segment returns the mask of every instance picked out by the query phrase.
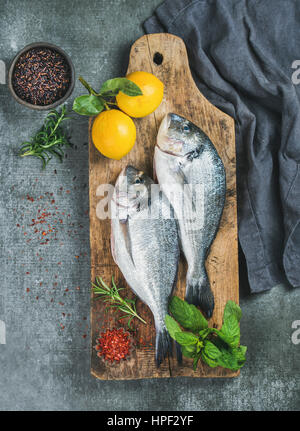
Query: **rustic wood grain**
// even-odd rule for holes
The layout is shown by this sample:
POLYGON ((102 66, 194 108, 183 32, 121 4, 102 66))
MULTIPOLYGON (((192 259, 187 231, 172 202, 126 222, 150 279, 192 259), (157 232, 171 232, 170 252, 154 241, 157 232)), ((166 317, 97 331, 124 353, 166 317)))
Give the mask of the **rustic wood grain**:
MULTIPOLYGON (((206 265, 215 299, 215 310, 209 326, 221 327, 225 303, 230 299, 239 302, 238 283, 237 211, 236 204, 235 137, 233 119, 209 103, 199 91, 193 80, 189 67, 186 49, 182 39, 169 34, 155 34, 144 36, 137 40, 131 48, 128 73, 134 71, 149 71, 158 77, 165 85, 163 102, 154 113, 142 119, 135 120, 137 131, 137 142, 131 153, 120 161, 109 160, 100 155, 94 147, 89 133, 89 173, 90 219, 91 273, 92 281, 98 274, 108 283, 113 275, 120 286, 126 286, 123 276, 113 261, 110 249, 110 220, 98 220, 96 213, 96 207, 102 196, 97 196, 98 185, 106 183, 114 184, 122 168, 129 163, 151 175, 153 170, 152 161, 158 127, 164 115, 168 112, 175 112, 187 118, 202 128, 210 137, 223 161, 226 170, 227 188, 226 202, 219 231, 211 249, 206 265), (163 63, 158 65, 152 60, 157 52, 163 55, 163 63)), ((92 298, 91 309, 91 341, 92 345, 91 374, 100 379, 131 379, 185 376, 198 377, 235 377, 239 373, 217 367, 213 369, 201 364, 195 373, 192 369, 191 359, 184 359, 183 366, 178 366, 174 358, 166 359, 159 369, 156 368, 154 358, 155 334, 151 312, 146 305, 138 300, 138 311, 149 322, 147 326, 135 322, 137 330, 133 337, 135 344, 130 360, 124 361, 120 364, 111 365, 98 358, 93 347, 97 337, 103 328, 126 325, 117 321, 114 313, 104 313, 103 303, 92 298)), ((179 279, 175 293, 184 298, 186 264, 180 261, 179 279)), ((131 291, 127 285, 126 294, 131 295, 131 291)))

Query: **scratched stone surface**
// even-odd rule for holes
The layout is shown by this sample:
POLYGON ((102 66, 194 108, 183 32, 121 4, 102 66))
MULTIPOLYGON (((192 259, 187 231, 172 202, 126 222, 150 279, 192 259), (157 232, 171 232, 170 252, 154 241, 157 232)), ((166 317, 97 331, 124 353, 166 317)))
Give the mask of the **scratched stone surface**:
MULTIPOLYGON (((243 262, 241 271, 242 343, 248 346, 247 364, 237 379, 200 380, 186 378, 132 381, 98 381, 90 375, 89 332, 89 262, 88 172, 87 119, 77 116, 68 126, 74 148, 69 150, 62 165, 53 160, 43 172, 39 160, 17 158, 19 144, 31 136, 40 126, 45 114, 24 108, 13 100, 6 85, 0 84, 0 176, 0 259, 1 271, 0 294, 0 321, 5 323, 6 344, 0 344, 0 410, 249 410, 300 410, 300 346, 291 342, 292 322, 300 319, 300 291, 280 285, 268 293, 249 296, 243 262)), ((66 50, 74 62, 77 77, 80 73, 97 88, 106 79, 125 74, 130 46, 143 32, 141 24, 154 10, 161 0, 102 0, 70 1, 0 0, 0 59, 7 64, 24 45, 36 41, 53 42, 66 50)), ((68 106, 73 98, 84 91, 78 81, 68 106)))

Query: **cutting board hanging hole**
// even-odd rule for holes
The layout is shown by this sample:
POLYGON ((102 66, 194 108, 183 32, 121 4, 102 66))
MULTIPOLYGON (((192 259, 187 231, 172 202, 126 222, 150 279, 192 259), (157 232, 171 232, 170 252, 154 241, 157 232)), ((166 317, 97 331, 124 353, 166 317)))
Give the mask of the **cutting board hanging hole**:
POLYGON ((163 55, 161 53, 157 52, 156 52, 153 57, 153 62, 157 65, 161 65, 163 61, 163 55))

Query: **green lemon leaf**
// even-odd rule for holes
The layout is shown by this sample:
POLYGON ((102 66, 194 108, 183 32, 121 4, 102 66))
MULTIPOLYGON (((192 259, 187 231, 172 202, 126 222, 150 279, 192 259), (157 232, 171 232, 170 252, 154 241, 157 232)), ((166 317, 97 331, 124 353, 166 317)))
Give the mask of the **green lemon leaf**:
POLYGON ((121 91, 125 94, 129 96, 136 96, 141 95, 143 94, 140 88, 133 82, 126 78, 115 78, 107 81, 103 84, 101 88, 100 93, 104 95, 110 95, 114 96, 116 95, 121 91))
POLYGON ((181 332, 181 329, 179 325, 171 316, 167 315, 166 315, 165 319, 165 323, 168 331, 171 337, 176 341, 175 334, 181 332))
POLYGON ((181 300, 178 296, 174 296, 170 302, 169 309, 173 316, 184 328, 189 330, 193 332, 197 332, 208 327, 208 323, 200 311, 193 305, 189 304, 185 301, 181 300))
POLYGON ((220 338, 224 341, 231 347, 236 347, 239 345, 240 339, 240 327, 237 319, 235 315, 229 315, 224 321, 223 325, 220 331, 217 332, 220 338))
POLYGON ((177 342, 181 345, 185 346, 186 345, 190 345, 197 344, 199 340, 197 336, 196 336, 192 333, 188 332, 184 332, 180 331, 182 332, 176 332, 175 334, 175 338, 177 342))
POLYGON ((84 95, 77 97, 74 101, 73 106, 73 110, 79 114, 81 115, 94 116, 98 114, 103 111, 104 107, 104 103, 103 100, 96 96, 89 94, 91 95, 84 95))
POLYGON ((229 316, 233 315, 235 316, 238 322, 239 322, 242 316, 242 312, 239 306, 233 301, 229 300, 226 304, 224 311, 223 320, 224 322, 229 316))

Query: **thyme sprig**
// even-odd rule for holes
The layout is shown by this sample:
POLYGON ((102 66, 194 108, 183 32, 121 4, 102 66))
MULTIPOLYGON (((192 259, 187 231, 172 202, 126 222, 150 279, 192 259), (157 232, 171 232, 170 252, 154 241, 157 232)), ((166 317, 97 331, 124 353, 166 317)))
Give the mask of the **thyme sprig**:
POLYGON ((131 323, 134 318, 138 319, 145 324, 147 323, 142 317, 138 315, 136 308, 136 302, 137 298, 132 299, 128 298, 124 298, 120 295, 120 291, 124 290, 124 288, 118 288, 115 283, 113 275, 112 278, 112 285, 110 288, 101 277, 96 277, 96 283, 92 283, 94 295, 100 295, 94 299, 102 299, 106 303, 110 304, 107 309, 113 308, 124 313, 119 319, 120 320, 129 317, 128 324, 129 329, 132 329, 131 323))
POLYGON ((52 110, 47 116, 41 129, 30 141, 23 142, 23 143, 19 151, 19 157, 32 156, 39 157, 42 161, 43 170, 54 155, 56 157, 62 162, 64 155, 63 147, 73 147, 66 136, 64 131, 61 126, 61 123, 71 117, 66 116, 66 108, 64 105, 60 111, 52 110))

